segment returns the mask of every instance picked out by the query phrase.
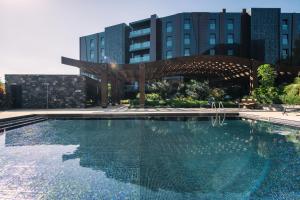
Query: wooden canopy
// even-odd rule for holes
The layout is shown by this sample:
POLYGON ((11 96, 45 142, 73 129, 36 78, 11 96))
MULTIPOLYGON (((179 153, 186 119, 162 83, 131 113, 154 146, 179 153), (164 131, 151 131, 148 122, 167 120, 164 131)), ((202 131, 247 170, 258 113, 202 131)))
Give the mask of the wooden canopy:
POLYGON ((139 81, 140 99, 140 105, 144 107, 145 97, 145 81, 148 81, 170 76, 185 76, 194 75, 213 78, 213 79, 227 81, 237 79, 245 78, 249 79, 250 87, 251 92, 257 84, 257 76, 256 74, 258 66, 262 64, 261 62, 251 59, 229 56, 210 56, 202 55, 200 56, 180 57, 167 60, 163 60, 152 62, 133 64, 98 63, 87 62, 68 58, 62 56, 62 64, 74 66, 87 73, 92 74, 101 80, 101 103, 103 107, 106 107, 108 103, 107 96, 108 91, 107 87, 107 83, 110 82, 112 87, 112 99, 113 103, 119 101, 121 85, 129 81, 139 81))

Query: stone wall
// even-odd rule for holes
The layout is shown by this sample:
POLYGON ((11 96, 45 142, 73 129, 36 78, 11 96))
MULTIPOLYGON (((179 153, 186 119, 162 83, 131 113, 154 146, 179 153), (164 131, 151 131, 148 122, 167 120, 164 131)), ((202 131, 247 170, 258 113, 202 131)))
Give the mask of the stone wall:
POLYGON ((97 85, 96 81, 92 80, 84 76, 72 75, 5 75, 6 87, 9 95, 12 99, 12 108, 47 108, 47 103, 49 108, 82 108, 86 107, 87 98, 88 94, 87 93, 88 89, 87 85, 93 84, 97 85), (13 93, 21 93, 18 95, 13 93), (16 85, 18 89, 16 91, 16 85))

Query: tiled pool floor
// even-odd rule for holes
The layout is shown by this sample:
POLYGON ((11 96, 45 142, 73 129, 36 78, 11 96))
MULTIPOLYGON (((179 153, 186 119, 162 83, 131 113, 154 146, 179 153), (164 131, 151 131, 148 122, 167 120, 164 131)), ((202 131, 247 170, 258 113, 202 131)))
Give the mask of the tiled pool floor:
POLYGON ((0 135, 0 199, 130 199, 242 199, 296 199, 300 197, 300 130, 261 122, 253 122, 228 119, 221 123, 214 123, 213 119, 187 118, 157 118, 155 119, 73 120, 51 120, 12 130, 0 135))

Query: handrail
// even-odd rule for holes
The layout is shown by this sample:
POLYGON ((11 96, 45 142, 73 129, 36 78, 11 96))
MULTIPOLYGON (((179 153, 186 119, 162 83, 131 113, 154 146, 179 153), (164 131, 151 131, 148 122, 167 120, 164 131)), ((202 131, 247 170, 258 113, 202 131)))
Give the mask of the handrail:
POLYGON ((224 110, 224 106, 221 100, 219 103, 219 109, 222 107, 224 110))

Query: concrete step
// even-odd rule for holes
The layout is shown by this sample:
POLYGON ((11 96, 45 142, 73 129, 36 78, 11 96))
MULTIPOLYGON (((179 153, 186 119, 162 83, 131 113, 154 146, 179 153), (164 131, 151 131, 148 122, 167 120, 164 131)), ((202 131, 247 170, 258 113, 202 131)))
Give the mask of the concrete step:
POLYGON ((36 116, 30 116, 28 117, 24 117, 15 119, 7 120, 0 122, 0 132, 3 132, 5 130, 9 130, 32 124, 47 120, 47 118, 36 116))

